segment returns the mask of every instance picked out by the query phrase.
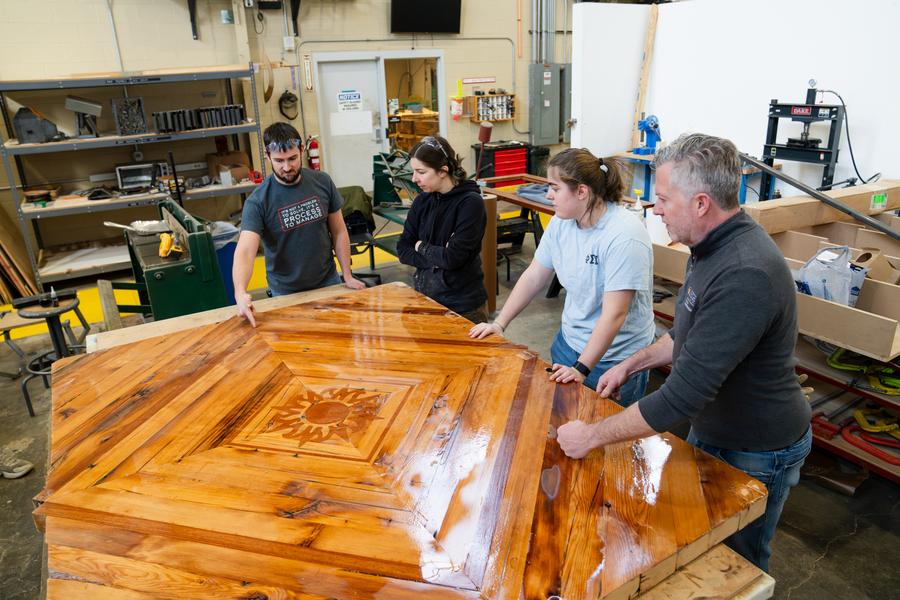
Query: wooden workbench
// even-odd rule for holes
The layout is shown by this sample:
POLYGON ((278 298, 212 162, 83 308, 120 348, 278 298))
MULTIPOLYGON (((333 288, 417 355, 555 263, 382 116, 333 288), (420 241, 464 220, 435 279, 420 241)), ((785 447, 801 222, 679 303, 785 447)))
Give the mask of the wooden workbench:
POLYGON ((257 302, 258 327, 254 329, 222 309, 91 337, 92 354, 61 360, 54 365, 51 471, 34 518, 46 528, 49 573, 48 598, 314 597, 445 598, 625 598, 652 588, 649 598, 769 597, 772 581, 716 543, 760 515, 766 502, 763 485, 668 434, 615 445, 576 461, 565 458, 552 438, 555 427, 572 418, 595 420, 621 410, 582 386, 551 384, 537 355, 498 336, 473 341, 465 335, 471 324, 399 283, 353 292, 339 287, 257 302))
POLYGON ((509 185, 509 182, 518 181, 523 181, 527 184, 536 183, 545 184, 550 183, 548 179, 534 175, 526 174, 516 174, 486 178, 482 179, 489 185, 484 192, 496 195, 499 200, 508 202, 537 213, 553 215, 555 211, 551 205, 527 199, 518 195, 515 190, 509 190, 499 189, 509 185))

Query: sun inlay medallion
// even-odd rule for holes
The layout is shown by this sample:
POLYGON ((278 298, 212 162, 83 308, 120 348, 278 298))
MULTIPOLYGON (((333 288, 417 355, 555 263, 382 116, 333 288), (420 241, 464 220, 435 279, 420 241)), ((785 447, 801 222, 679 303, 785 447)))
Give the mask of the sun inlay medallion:
POLYGON ((310 389, 292 398, 286 404, 274 409, 275 415, 268 424, 267 432, 281 432, 283 437, 298 440, 298 448, 309 442, 322 442, 334 437, 350 442, 350 435, 367 427, 369 423, 379 418, 377 412, 383 400, 383 394, 371 392, 362 389, 341 388, 324 390, 320 393, 310 389))

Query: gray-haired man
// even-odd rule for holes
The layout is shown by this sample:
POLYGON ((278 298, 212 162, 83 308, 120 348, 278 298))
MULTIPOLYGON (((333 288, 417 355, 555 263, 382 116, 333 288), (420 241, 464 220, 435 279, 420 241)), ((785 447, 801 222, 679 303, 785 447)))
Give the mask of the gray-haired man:
POLYGON ((576 420, 560 427, 557 438, 565 454, 578 459, 596 447, 662 432, 687 419, 692 424, 688 441, 766 483, 769 493, 765 515, 727 540, 728 545, 763 569, 768 571, 769 545, 790 489, 798 483, 800 467, 811 448, 810 411, 793 369, 793 353, 797 332, 795 285, 782 255, 769 236, 739 208, 740 159, 733 142, 702 134, 683 135, 659 152, 655 160, 657 201, 653 212, 662 217, 671 238, 690 247, 691 252, 684 283, 679 293, 673 329, 652 345, 640 351, 607 372, 598 382, 597 391, 608 398, 635 372, 672 363, 671 373, 662 387, 613 417, 591 425, 576 420))

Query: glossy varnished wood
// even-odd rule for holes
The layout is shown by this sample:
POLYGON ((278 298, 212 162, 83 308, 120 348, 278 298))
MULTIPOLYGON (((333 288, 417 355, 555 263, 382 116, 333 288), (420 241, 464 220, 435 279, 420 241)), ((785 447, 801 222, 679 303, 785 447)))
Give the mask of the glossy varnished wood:
POLYGON ((48 598, 418 598, 594 598, 627 595, 661 579, 762 512, 765 492, 761 484, 667 435, 616 445, 577 461, 566 459, 553 439, 556 427, 572 418, 596 420, 619 409, 580 386, 551 384, 537 355, 500 337, 474 341, 465 336, 470 324, 404 286, 390 285, 261 313, 257 330, 235 318, 58 362, 54 372, 51 471, 35 517, 45 528, 49 554, 48 598))

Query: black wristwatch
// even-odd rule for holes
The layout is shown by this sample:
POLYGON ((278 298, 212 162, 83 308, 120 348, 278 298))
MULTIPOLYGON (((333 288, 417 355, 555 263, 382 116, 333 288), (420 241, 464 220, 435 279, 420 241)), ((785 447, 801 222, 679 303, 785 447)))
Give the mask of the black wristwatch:
POLYGON ((571 366, 576 370, 585 377, 588 377, 591 371, 591 369, 586 366, 579 361, 577 361, 571 366))

